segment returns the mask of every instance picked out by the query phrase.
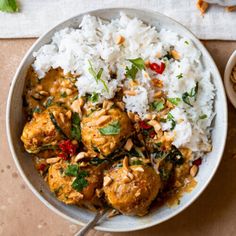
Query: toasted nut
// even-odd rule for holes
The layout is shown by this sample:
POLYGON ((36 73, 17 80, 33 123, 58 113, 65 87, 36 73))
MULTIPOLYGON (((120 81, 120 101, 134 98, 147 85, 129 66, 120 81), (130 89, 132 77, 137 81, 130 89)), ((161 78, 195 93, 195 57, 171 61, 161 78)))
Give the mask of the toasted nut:
POLYGON ((125 183, 127 183, 131 182, 131 180, 126 174, 123 179, 124 184, 125 183))
POLYGON ((116 102, 116 104, 123 112, 125 109, 125 104, 122 102, 116 102))
POLYGON ((133 180, 134 178, 133 174, 129 172, 128 171, 127 175, 130 180, 133 180))
POLYGON ((77 192, 71 192, 68 197, 69 198, 83 199, 83 197, 84 195, 79 192, 75 191, 77 192))
POLYGON ((110 149, 113 149, 114 148, 116 144, 114 142, 110 142, 109 147, 110 145, 110 149))
POLYGON ((198 0, 196 6, 200 11, 202 15, 205 13, 208 7, 208 3, 203 0, 198 0))
POLYGON ((114 103, 113 102, 108 100, 104 100, 103 105, 103 109, 108 110, 112 107, 114 103))
POLYGON ((79 144, 78 143, 78 141, 76 140, 72 140, 72 144, 75 145, 79 144))
POLYGON ((148 120, 148 124, 154 127, 157 123, 158 125, 158 121, 154 120, 150 120, 149 122, 148 120))
POLYGON ((236 6, 228 6, 230 7, 226 7, 226 10, 229 12, 236 11, 236 6))
POLYGON ((157 79, 152 79, 153 86, 157 87, 158 88, 162 88, 163 86, 163 82, 161 80, 157 79))
POLYGON ((70 119, 72 115, 71 109, 70 111, 69 109, 66 113, 66 116, 70 119))
POLYGON ((44 87, 40 84, 41 85, 37 85, 36 89, 37 91, 41 91, 43 88, 44 87))
POLYGON ((109 176, 105 176, 103 180, 103 185, 104 187, 109 185, 110 183, 111 185, 112 180, 109 176))
POLYGON ((87 157, 86 153, 85 152, 82 152, 78 153, 74 160, 74 162, 77 162, 85 158, 86 157, 87 157))
POLYGON ((139 166, 137 167, 135 167, 134 170, 140 172, 144 172, 144 171, 143 167, 139 166))
POLYGON ((120 214, 119 211, 115 210, 117 209, 112 209, 108 214, 108 218, 110 218, 120 214))
POLYGON ((194 165, 193 165, 190 170, 190 174, 193 178, 194 177, 197 175, 198 170, 198 166, 194 165))
POLYGON ((166 102, 166 106, 169 108, 174 108, 174 105, 170 102, 167 100, 166 102))
POLYGON ((77 99, 71 104, 71 108, 73 112, 75 112, 79 113, 80 112, 81 114, 81 108, 80 101, 81 100, 77 99))
POLYGON ((137 197, 141 195, 141 193, 140 189, 138 189, 135 194, 135 197, 137 197))
POLYGON ((66 123, 65 122, 64 114, 63 113, 59 113, 59 117, 62 123, 66 123))
POLYGON ((154 94, 154 98, 161 98, 163 94, 162 91, 158 91, 154 94))
POLYGON ((123 168, 128 171, 129 169, 129 161, 127 156, 125 156, 123 160, 123 168))
POLYGON ((180 58, 180 54, 175 50, 171 50, 171 54, 175 60, 179 60, 180 58))
POLYGON ((136 80, 130 80, 129 85, 131 86, 129 87, 134 87, 139 85, 139 82, 136 80))
POLYGON ((151 120, 152 118, 152 114, 149 113, 145 115, 145 119, 147 120, 151 120))
POLYGON ((50 94, 46 91, 40 91, 39 94, 43 96, 48 96, 50 94))
POLYGON ((145 61, 145 66, 148 67, 150 66, 150 61, 148 60, 145 61))
POLYGON ((106 114, 106 110, 104 109, 100 109, 102 110, 96 111, 97 112, 93 115, 97 118, 98 118, 106 114))
POLYGON ((103 189, 96 189, 95 191, 96 195, 98 198, 102 197, 103 193, 104 193, 103 189))
POLYGON ((116 39, 116 44, 118 44, 119 45, 124 43, 125 39, 123 36, 119 35, 116 39))
POLYGON ((67 88, 65 92, 66 92, 67 95, 71 95, 72 94, 72 90, 68 88, 67 88))
POLYGON ((33 144, 38 144, 38 138, 37 140, 34 136, 32 139, 33 144))
POLYGON ((50 158, 46 159, 46 163, 51 164, 53 164, 57 162, 62 158, 58 157, 53 157, 55 158, 50 158))
POLYGON ((99 117, 97 121, 95 122, 97 126, 98 125, 102 125, 111 120, 111 116, 107 115, 106 115, 99 117))
POLYGON ((150 79, 150 78, 149 74, 145 71, 143 71, 143 75, 145 79, 150 79))
POLYGON ((139 122, 141 119, 136 113, 134 116, 134 120, 135 122, 139 122))
POLYGON ((123 91, 124 94, 129 96, 133 96, 137 95, 137 92, 132 90, 127 90, 123 91))
POLYGON ((134 127, 137 133, 138 132, 140 131, 140 126, 137 122, 136 124, 135 122, 134 127))
POLYGON ((103 147, 104 150, 106 147, 110 147, 110 143, 107 143, 106 142, 106 140, 104 137, 99 137, 101 138, 94 138, 94 143, 95 141, 97 145, 102 145, 103 145, 103 147), (105 143, 107 144, 105 145, 102 144, 106 144, 105 143))
POLYGON ((126 143, 124 147, 125 150, 130 151, 132 149, 133 145, 133 143, 131 139, 129 138, 126 143))
POLYGON ((157 52, 156 56, 157 58, 161 58, 162 56, 161 52, 157 52))
POLYGON ((131 121, 134 121, 135 114, 131 112, 127 112, 127 114, 131 121))

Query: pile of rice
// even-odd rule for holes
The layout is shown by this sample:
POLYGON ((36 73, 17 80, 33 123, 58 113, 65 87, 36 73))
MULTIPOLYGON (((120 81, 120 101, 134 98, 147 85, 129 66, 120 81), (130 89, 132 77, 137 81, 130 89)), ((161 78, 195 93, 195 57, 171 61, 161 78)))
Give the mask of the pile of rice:
MULTIPOLYGON (((181 60, 169 60, 165 62, 166 66, 163 74, 157 76, 163 83, 163 90, 172 98, 181 98, 182 94, 192 89, 198 81, 199 87, 197 97, 193 107, 190 106, 181 101, 171 112, 175 119, 177 124, 173 131, 170 130, 170 122, 162 123, 162 129, 172 132, 174 137, 175 137, 173 144, 177 147, 190 147, 198 157, 202 152, 210 150, 210 127, 214 115, 213 111, 214 87, 211 81, 209 71, 205 70, 201 61, 201 53, 188 38, 181 37, 180 35, 167 29, 162 29, 159 31, 154 27, 149 26, 145 24, 137 18, 130 18, 121 12, 120 18, 109 21, 105 21, 90 15, 85 15, 78 29, 71 28, 67 28, 55 33, 50 44, 44 45, 39 51, 34 53, 35 60, 33 66, 39 78, 43 78, 50 69, 61 67, 65 73, 69 72, 78 75, 78 79, 76 83, 79 92, 79 96, 83 96, 87 94, 99 93, 99 104, 105 99, 109 99, 114 97, 118 87, 127 87, 130 79, 125 78, 125 70, 126 66, 130 67, 131 63, 126 59, 132 59, 140 57, 145 60, 159 64, 161 62, 155 55, 164 56, 174 46, 175 50, 181 54, 181 60), (96 72, 103 67, 102 79, 107 85, 110 91, 106 91, 102 82, 96 82, 94 78, 88 71, 89 66, 89 60, 96 72), (121 45, 117 44, 116 40, 121 35, 125 38, 125 42, 121 45), (111 70, 117 74, 117 79, 112 79, 110 73, 111 70), (202 119, 198 119, 203 115, 208 118, 202 119), (181 74, 182 79, 176 78, 181 74)), ((143 119, 149 111, 149 106, 153 99, 153 94, 155 90, 152 85, 150 80, 154 75, 152 70, 143 70, 138 72, 136 78, 140 85, 136 87, 136 96, 124 96, 123 99, 127 110, 138 113, 143 119)))

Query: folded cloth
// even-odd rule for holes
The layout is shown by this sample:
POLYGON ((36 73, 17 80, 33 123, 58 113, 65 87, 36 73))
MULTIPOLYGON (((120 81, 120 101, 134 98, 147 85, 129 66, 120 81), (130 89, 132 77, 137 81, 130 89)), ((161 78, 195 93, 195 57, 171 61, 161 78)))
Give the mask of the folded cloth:
POLYGON ((236 12, 228 12, 224 10, 224 8, 214 5, 209 8, 206 14, 202 16, 196 6, 196 0, 183 0, 179 1, 171 0, 119 0, 55 0, 46 1, 32 0, 19 0, 20 8, 19 13, 12 13, 12 14, 0 12, 0 38, 22 38, 37 37, 58 23, 72 16, 79 14, 83 12, 100 8, 119 7, 123 7, 147 9, 158 11, 178 21, 187 27, 201 39, 211 39, 232 40, 236 40, 236 12))

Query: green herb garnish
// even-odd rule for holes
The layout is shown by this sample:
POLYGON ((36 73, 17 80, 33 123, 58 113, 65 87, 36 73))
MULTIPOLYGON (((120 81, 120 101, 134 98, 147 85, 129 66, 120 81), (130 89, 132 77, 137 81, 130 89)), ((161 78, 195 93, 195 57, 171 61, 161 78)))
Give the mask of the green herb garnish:
POLYGON ((14 0, 0 0, 0 11, 7 12, 9 13, 18 12, 19 9, 18 8, 17 2, 14 0))
POLYGON ((164 109, 165 108, 164 103, 162 100, 158 100, 160 101, 155 101, 152 103, 151 104, 152 109, 157 111, 158 112, 164 109))
POLYGON ((199 119, 206 119, 207 117, 207 115, 205 114, 201 115, 200 114, 199 119))
POLYGON ((128 68, 126 65, 126 72, 125 76, 129 78, 129 77, 134 80, 138 71, 138 70, 142 70, 145 69, 145 63, 143 59, 141 58, 138 58, 134 59, 128 59, 128 62, 129 60, 132 64, 131 68, 128 68))
POLYGON ((99 98, 99 94, 94 92, 89 98, 88 100, 92 102, 93 103, 97 102, 99 98))
POLYGON ((177 97, 178 98, 167 98, 168 101, 177 106, 181 100, 181 99, 177 97))
POLYGON ((94 78, 97 83, 100 81, 103 85, 106 91, 109 92, 109 90, 105 81, 101 79, 102 73, 103 73, 103 69, 101 67, 99 70, 97 74, 96 71, 93 69, 91 61, 90 60, 88 61, 90 66, 88 69, 89 72, 94 78))
POLYGON ((183 42, 188 45, 189 45, 189 42, 187 41, 183 42))
POLYGON ((71 136, 72 138, 77 140, 80 141, 81 139, 81 133, 80 122, 80 118, 78 114, 79 113, 74 112, 72 115, 72 119, 71 132, 71 136))
POLYGON ((191 98, 195 99, 193 100, 196 101, 196 99, 198 91, 198 82, 197 82, 195 87, 194 87, 189 91, 191 92, 187 92, 183 93, 182 98, 183 101, 190 106, 193 107, 192 103, 191 102, 190 98, 191 98))
POLYGON ((41 113, 42 111, 40 107, 38 106, 36 106, 32 111, 32 113, 41 113))
POLYGON ((79 171, 76 178, 73 182, 71 186, 77 191, 79 191, 79 192, 83 190, 83 188, 88 186, 88 181, 84 178, 88 176, 88 172, 83 170, 84 171, 79 171))
POLYGON ((120 129, 121 129, 119 121, 115 121, 111 123, 104 127, 99 129, 100 133, 104 135, 115 135, 120 133, 120 129))
POLYGON ((47 108, 53 104, 54 97, 53 96, 49 96, 46 101, 45 101, 43 105, 44 105, 45 108, 47 108))
POLYGON ((66 169, 65 170, 65 175, 68 176, 77 176, 78 174, 79 166, 76 164, 72 164, 74 165, 68 165, 66 169))
POLYGON ((59 95, 63 98, 66 98, 67 97, 67 93, 65 92, 64 92, 59 95))
POLYGON ((167 120, 171 122, 171 126, 170 130, 173 130, 174 129, 176 125, 176 121, 174 120, 174 116, 170 113, 168 113, 167 118, 167 120))
POLYGON ((180 74, 176 76, 178 80, 179 79, 183 78, 183 73, 180 73, 180 74))

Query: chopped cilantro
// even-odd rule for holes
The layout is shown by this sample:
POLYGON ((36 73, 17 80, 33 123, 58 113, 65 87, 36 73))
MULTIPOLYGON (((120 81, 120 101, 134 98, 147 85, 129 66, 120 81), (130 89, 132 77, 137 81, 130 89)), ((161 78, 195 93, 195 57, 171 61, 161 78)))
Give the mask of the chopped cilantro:
POLYGON ((187 41, 183 42, 188 45, 189 45, 189 42, 187 41))
POLYGON ((196 87, 194 87, 189 91, 191 92, 187 92, 183 93, 182 98, 183 101, 190 106, 193 107, 192 103, 191 102, 190 98, 194 98, 195 102, 196 100, 196 99, 198 91, 198 81, 195 86, 196 87))
POLYGON ((18 8, 17 2, 14 0, 0 0, 0 11, 7 12, 9 13, 18 12, 19 9, 18 8))
POLYGON ((71 186, 77 191, 82 191, 84 187, 87 187, 88 185, 88 181, 84 178, 88 176, 88 172, 86 171, 80 171, 77 176, 76 178, 73 182, 71 186))
POLYGON ((45 101, 43 105, 45 105, 43 106, 47 108, 53 104, 54 96, 49 96, 46 101, 45 101))
POLYGON ((200 114, 199 119, 206 119, 207 117, 207 115, 205 114, 201 115, 200 114))
POLYGON ((37 106, 31 111, 34 113, 41 113, 42 111, 40 107, 38 106, 37 106))
POLYGON ((158 112, 164 109, 165 105, 164 107, 164 102, 161 100, 157 101, 155 101, 152 103, 151 104, 152 109, 157 111, 158 112))
POLYGON ((89 101, 91 101, 93 103, 97 102, 99 97, 99 94, 94 92, 95 93, 91 93, 93 94, 89 97, 89 101))
POLYGON ((143 59, 141 58, 138 58, 134 59, 128 59, 128 62, 129 60, 132 64, 131 68, 128 68, 126 65, 126 77, 129 77, 134 80, 138 71, 138 70, 142 70, 145 69, 145 63, 143 59))
POLYGON ((77 176, 78 174, 79 166, 76 164, 72 164, 74 165, 68 165, 66 169, 65 170, 65 175, 70 176, 77 176))
POLYGON ((177 77, 179 79, 183 78, 183 73, 181 73, 175 77, 177 77))
POLYGON ((174 116, 170 113, 168 113, 167 118, 167 120, 171 122, 171 126, 170 130, 173 130, 174 129, 176 125, 176 121, 174 120, 174 116))
POLYGON ((77 115, 79 114, 75 112, 72 114, 72 118, 71 133, 71 137, 79 141, 80 141, 81 137, 80 119, 79 115, 77 115))
POLYGON ((128 59, 128 61, 130 61, 134 66, 140 70, 146 69, 145 68, 145 63, 143 59, 141 58, 137 58, 135 59, 128 59))
POLYGON ((59 95, 63 98, 66 98, 67 97, 67 93, 65 92, 64 92, 59 95))

